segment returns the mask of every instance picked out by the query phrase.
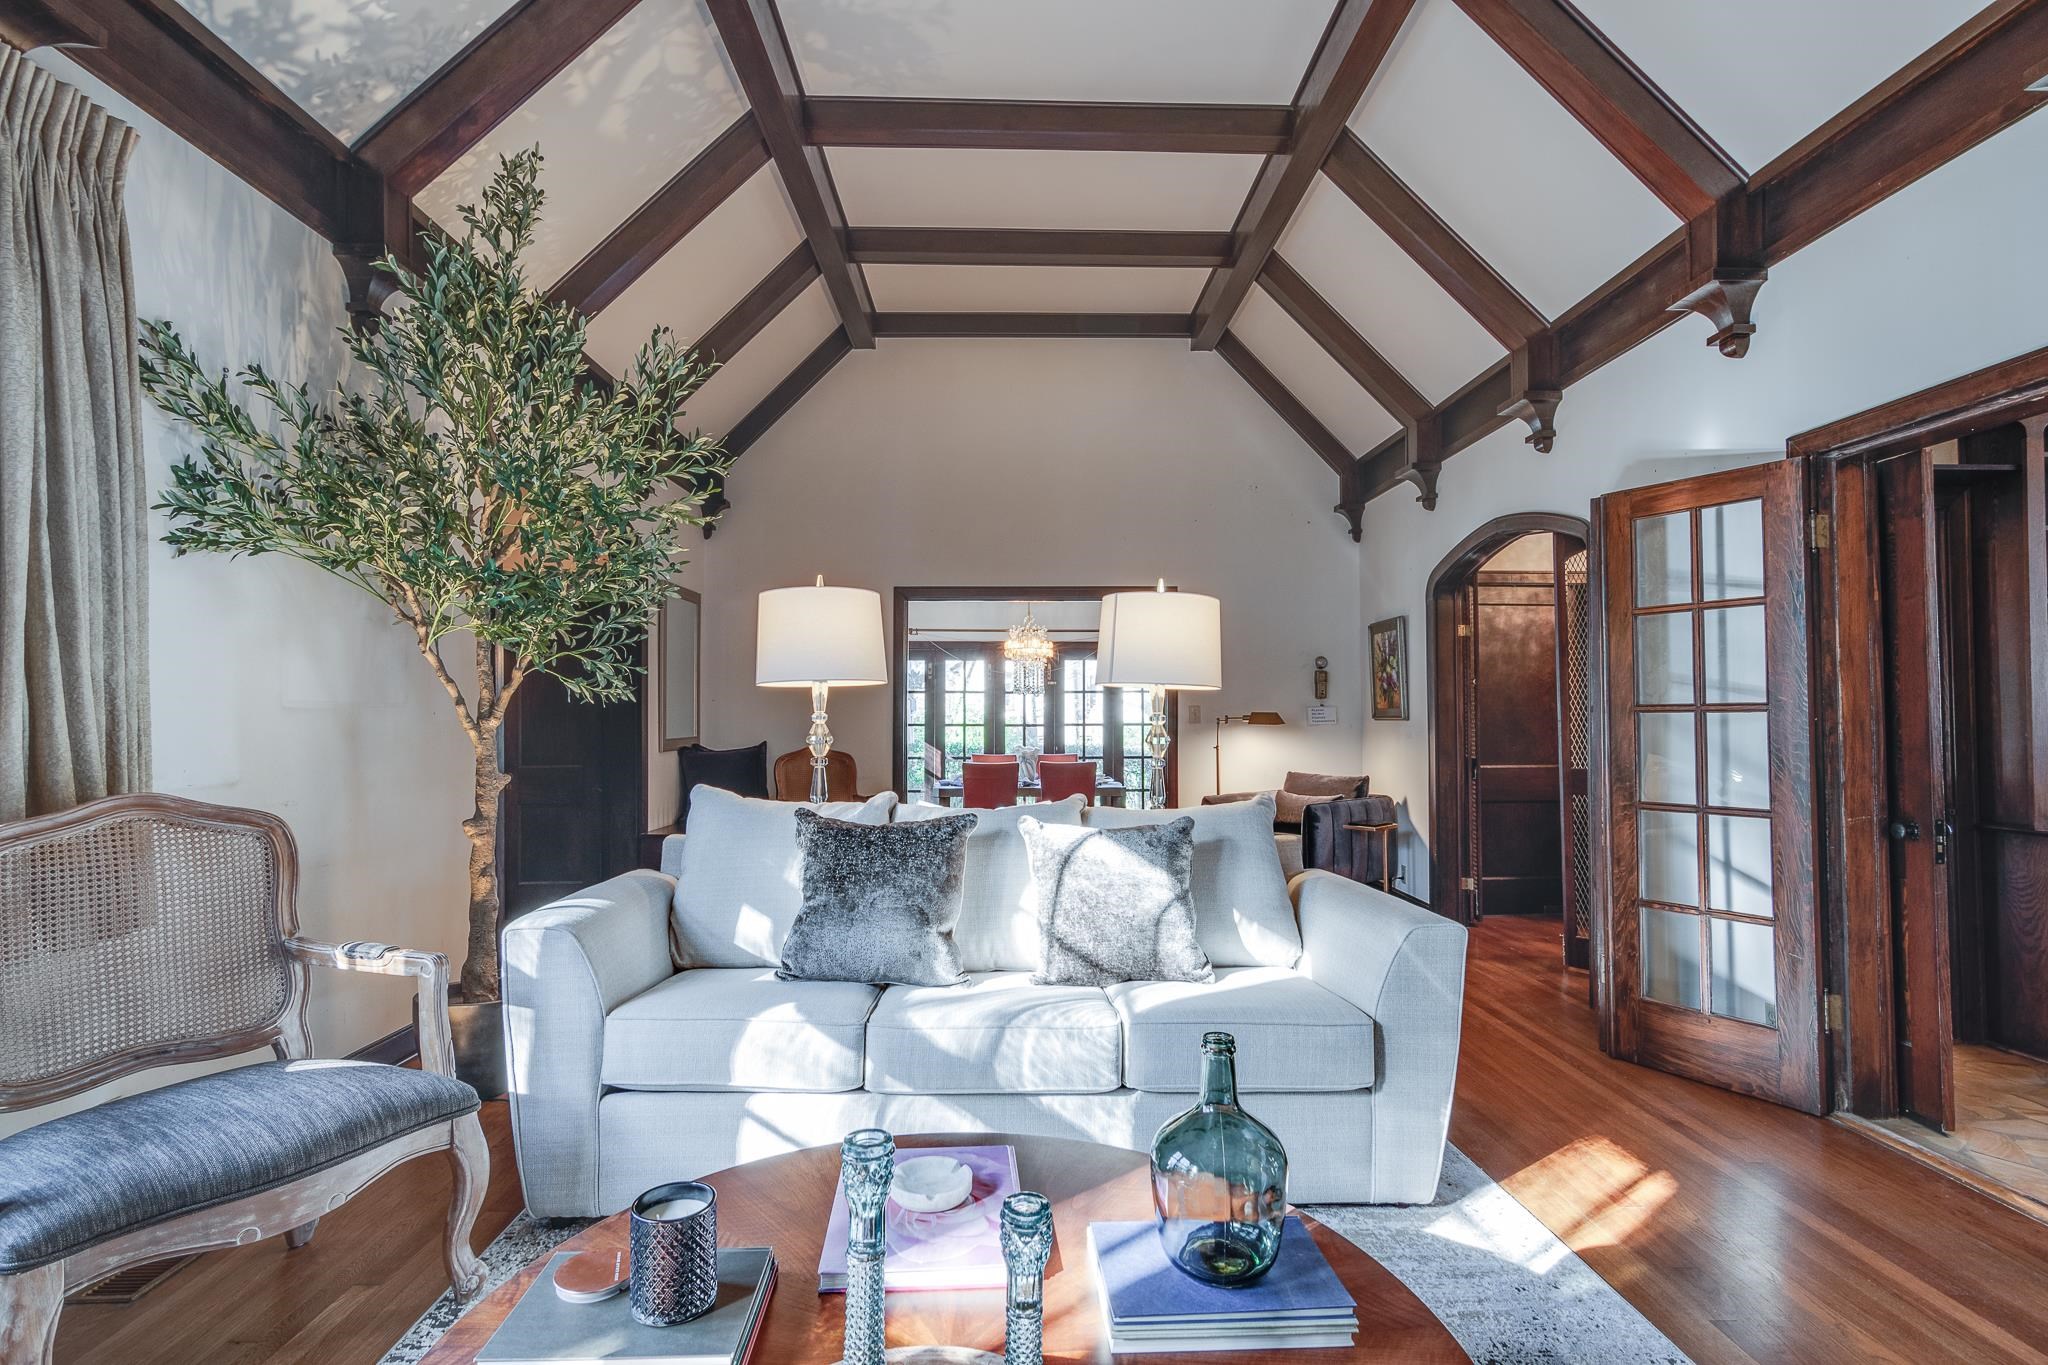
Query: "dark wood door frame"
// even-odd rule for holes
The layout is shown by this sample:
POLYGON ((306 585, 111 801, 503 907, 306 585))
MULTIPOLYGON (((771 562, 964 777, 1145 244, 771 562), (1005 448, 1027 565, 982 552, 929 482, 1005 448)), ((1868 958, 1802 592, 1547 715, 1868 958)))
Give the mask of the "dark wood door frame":
MULTIPOLYGON (((1470 898, 1459 886, 1465 876, 1472 836, 1468 818, 1468 777, 1464 762, 1464 722, 1460 700, 1460 682, 1471 661, 1458 630, 1467 609, 1464 588, 1481 566, 1504 546, 1526 534, 1549 532, 1588 541, 1588 520, 1567 514, 1530 512, 1505 515, 1488 522, 1469 534, 1439 562, 1426 581, 1427 643, 1430 679, 1430 797, 1431 907, 1438 913, 1465 923, 1470 921, 1470 898)), ((1596 703, 1591 710, 1597 717, 1602 708, 1596 703)))
MULTIPOLYGON (((2043 348, 1794 437, 1787 443, 1787 458, 1807 458, 1814 516, 1813 656, 1816 729, 1823 739, 1816 753, 1817 802, 1822 826, 1821 919, 1834 1107, 1868 1117, 1887 1117, 1900 1112, 1897 948, 1888 895, 1891 868, 1887 722, 1883 704, 1882 561, 1878 552, 1881 503, 1874 463, 1888 457, 2022 422, 2037 432, 2041 414, 2048 414, 2048 348, 2043 348)), ((2048 695, 2048 672, 2036 657, 2031 683, 2037 695, 2048 695)), ((2038 602, 2013 607, 2039 617, 2038 602)), ((2048 796, 2048 780, 2035 780, 2033 787, 2048 796)))

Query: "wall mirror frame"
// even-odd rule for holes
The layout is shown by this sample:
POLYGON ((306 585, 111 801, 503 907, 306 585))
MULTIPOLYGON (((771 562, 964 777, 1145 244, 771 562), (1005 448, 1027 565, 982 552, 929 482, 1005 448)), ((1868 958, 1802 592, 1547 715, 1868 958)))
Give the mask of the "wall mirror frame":
POLYGON ((657 613, 655 634, 656 654, 659 661, 657 720, 660 751, 670 752, 699 742, 701 728, 701 597, 697 592, 678 587, 657 613))

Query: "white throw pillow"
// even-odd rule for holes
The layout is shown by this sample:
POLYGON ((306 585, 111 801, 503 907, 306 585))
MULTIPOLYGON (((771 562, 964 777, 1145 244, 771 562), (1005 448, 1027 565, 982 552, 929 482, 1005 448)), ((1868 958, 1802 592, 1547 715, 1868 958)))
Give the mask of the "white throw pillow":
MULTIPOLYGON (((1039 899, 1018 820, 1028 815, 1047 825, 1080 826, 1085 799, 1077 794, 1062 800, 976 811, 980 819, 968 839, 961 912, 953 934, 964 971, 1036 971, 1040 964, 1039 899)), ((928 820, 959 813, 958 808, 921 803, 904 803, 895 808, 893 822, 928 820)))
POLYGON ((784 941, 802 908, 802 880, 795 811, 805 807, 831 818, 872 825, 886 825, 897 800, 893 792, 879 793, 863 802, 789 803, 742 796, 708 785, 695 790, 672 914, 672 949, 679 967, 743 967, 780 965, 784 941))
POLYGON ((1301 938, 1275 843, 1273 794, 1263 793, 1251 800, 1173 810, 1129 810, 1102 806, 1088 808, 1083 822, 1090 827, 1115 828, 1164 823, 1182 816, 1193 817, 1194 863, 1192 885, 1199 941, 1210 960, 1217 967, 1254 966, 1293 967, 1301 954, 1301 938))

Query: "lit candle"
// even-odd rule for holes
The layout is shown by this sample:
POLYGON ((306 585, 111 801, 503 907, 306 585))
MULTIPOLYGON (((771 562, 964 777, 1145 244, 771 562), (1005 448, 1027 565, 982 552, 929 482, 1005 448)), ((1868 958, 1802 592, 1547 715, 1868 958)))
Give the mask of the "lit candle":
POLYGON ((674 1221, 695 1215, 707 1207, 707 1201, 699 1198, 689 1197, 668 1200, 653 1205, 639 1212, 641 1217, 653 1221, 674 1221))

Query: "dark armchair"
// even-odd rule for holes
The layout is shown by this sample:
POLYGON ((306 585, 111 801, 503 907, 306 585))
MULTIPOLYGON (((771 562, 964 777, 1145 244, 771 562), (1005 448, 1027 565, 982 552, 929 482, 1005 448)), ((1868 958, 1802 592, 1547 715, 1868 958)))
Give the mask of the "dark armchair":
MULTIPOLYGON (((1332 871, 1356 881, 1378 885, 1383 881, 1382 842, 1376 835, 1350 830, 1346 826, 1390 824, 1396 821, 1395 803, 1386 795, 1372 794, 1358 797, 1336 797, 1312 801, 1302 806, 1299 825, 1276 819, 1276 839, 1299 838, 1300 868, 1332 871)), ((1266 793, 1253 791, 1221 794, 1202 798, 1204 805, 1253 799, 1266 793)), ((1290 872, 1295 871, 1283 849, 1283 866, 1290 872)))

